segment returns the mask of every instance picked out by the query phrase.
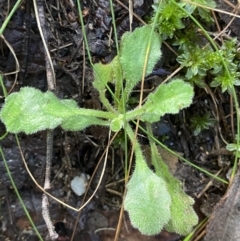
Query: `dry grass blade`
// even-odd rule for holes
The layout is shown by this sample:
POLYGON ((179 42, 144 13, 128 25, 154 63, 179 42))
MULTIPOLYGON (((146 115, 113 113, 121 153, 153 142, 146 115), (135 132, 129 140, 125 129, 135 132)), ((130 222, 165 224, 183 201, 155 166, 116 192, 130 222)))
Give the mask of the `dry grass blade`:
POLYGON ((15 76, 13 84, 11 88, 8 93, 9 94, 11 93, 13 89, 17 82, 18 76, 19 70, 20 72, 20 67, 19 62, 16 55, 14 50, 11 45, 5 38, 3 35, 0 35, 0 39, 1 37, 2 39, 6 44, 11 52, 15 60, 16 64, 16 70, 12 72, 6 73, 4 73, 5 77, 7 75, 15 74, 15 76))

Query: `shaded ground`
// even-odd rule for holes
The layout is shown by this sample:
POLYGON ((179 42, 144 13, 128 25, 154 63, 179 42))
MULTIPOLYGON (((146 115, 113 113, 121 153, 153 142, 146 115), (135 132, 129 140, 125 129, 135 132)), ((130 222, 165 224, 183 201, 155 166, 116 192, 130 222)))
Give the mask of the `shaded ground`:
MULTIPOLYGON (((230 119, 231 103, 228 94, 223 94, 218 90, 212 92, 197 88, 193 105, 188 109, 175 116, 167 115, 160 122, 153 125, 153 131, 155 136, 169 147, 189 159, 193 163, 213 173, 219 172, 219 176, 224 178, 232 163, 232 156, 225 148, 223 139, 232 140, 233 133, 230 119), (213 118, 219 117, 219 122, 195 136, 191 127, 191 119, 194 114, 205 115, 208 111, 213 118)), ((70 1, 49 1, 48 10, 45 6, 47 21, 46 29, 49 36, 49 47, 53 59, 57 82, 57 94, 59 98, 74 98, 81 107, 101 109, 98 94, 92 87, 93 75, 90 66, 85 58, 81 28, 78 22, 76 6, 71 5, 70 1)), ((79 219, 76 212, 66 208, 55 201, 50 200, 50 207, 51 217, 62 240, 68 240, 72 233, 76 222, 75 240, 107 241, 114 239, 124 188, 124 176, 123 157, 124 153, 121 148, 121 142, 116 141, 110 151, 107 166, 98 192, 81 213, 79 219)), ((54 131, 54 150, 52 170, 52 194, 64 202, 74 207, 79 207, 84 199, 75 195, 71 190, 69 186, 73 177, 82 173, 92 175, 99 160, 105 148, 107 140, 107 129, 93 126, 81 132, 65 132, 59 128, 54 131)), ((4 36, 13 48, 19 62, 20 68, 16 84, 14 74, 4 75, 4 83, 8 90, 17 91, 23 86, 33 86, 43 91, 47 91, 44 51, 34 15, 31 1, 25 1, 17 11, 4 32, 4 36)), ((201 172, 180 161, 165 151, 159 150, 174 175, 183 182, 186 193, 195 198, 196 202, 195 207, 200 219, 212 213, 212 209, 224 193, 226 188, 223 184, 213 181, 201 172)), ((94 63, 101 61, 107 64, 115 55, 116 51, 111 30, 111 17, 108 1, 101 0, 97 2, 83 1, 84 15, 88 40, 94 63)), ((13 135, 8 135, 1 143, 5 157, 15 182, 27 208, 43 237, 47 237, 47 229, 42 218, 41 207, 42 193, 31 180, 24 166, 20 153, 13 135)), ((1 225, 0 240, 37 240, 13 190, 2 161, 0 165, 1 225)), ((37 181, 42 187, 45 169, 46 147, 46 133, 43 132, 28 136, 23 134, 19 135, 22 151, 30 170, 37 181)), ((127 215, 125 213, 119 240, 133 241, 138 240, 182 240, 178 235, 164 232, 155 237, 145 237, 131 227, 127 215)), ((0 57, 0 69, 5 74, 16 70, 16 61, 6 45, 2 40, 2 53, 0 57)), ((129 18, 128 11, 118 4, 114 5, 119 39, 124 32, 129 30, 129 18)), ((164 46, 162 60, 157 66, 163 68, 167 74, 173 71, 176 65, 175 56, 164 46)), ((145 89, 151 90, 164 80, 165 76, 160 76, 154 73, 145 80, 145 89)), ((151 13, 151 1, 145 1, 144 5, 135 6, 134 12, 143 18, 151 13)), ((90 197, 98 183, 102 168, 101 163, 91 184, 85 200, 90 197)), ((8 7, 4 1, 0 1, 0 21, 4 20, 8 7)), ((139 138, 147 156, 149 146, 144 137, 144 133, 140 133, 139 138)), ((133 28, 141 25, 134 17, 133 28)), ((1 135, 6 131, 1 123, 0 128, 1 135)), ((137 91, 132 97, 138 97, 137 91)))

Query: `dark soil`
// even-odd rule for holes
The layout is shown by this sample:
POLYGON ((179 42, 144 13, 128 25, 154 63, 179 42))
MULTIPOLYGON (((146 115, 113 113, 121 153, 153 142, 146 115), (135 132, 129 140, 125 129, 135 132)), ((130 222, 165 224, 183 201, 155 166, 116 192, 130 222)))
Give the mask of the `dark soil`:
MULTIPOLYGON (((231 111, 231 100, 228 94, 223 94, 217 89, 212 91, 196 88, 194 101, 190 108, 183 110, 177 115, 168 115, 153 125, 153 132, 156 137, 171 149, 179 153, 196 165, 214 174, 218 172, 221 178, 226 179, 226 175, 233 164, 233 155, 226 150, 224 140, 233 141, 233 132, 230 115, 231 111), (191 118, 196 114, 203 115, 208 112, 215 118, 219 117, 215 125, 203 130, 196 137, 191 126, 191 118)), ((74 98, 81 107, 101 109, 101 104, 98 98, 98 93, 92 88, 93 74, 83 46, 83 38, 77 12, 77 7, 72 5, 70 1, 52 1, 48 1, 48 8, 44 5, 47 24, 46 29, 48 36, 49 48, 56 72, 57 88, 56 93, 59 98, 74 98)), ((95 241, 107 241, 114 240, 124 189, 124 153, 121 148, 121 143, 116 141, 109 152, 107 167, 97 193, 80 214, 66 207, 51 199, 49 204, 50 214, 56 229, 60 236, 58 240, 69 240, 73 233, 74 240, 95 241)), ((91 196, 99 181, 103 165, 101 161, 84 200, 82 196, 78 196, 70 189, 70 183, 74 176, 84 173, 91 177, 106 147, 108 131, 104 128, 95 126, 80 132, 66 132, 59 128, 54 130, 51 194, 66 203, 74 207, 79 207, 91 196)), ((1 44, 0 67, 7 90, 12 92, 17 91, 24 86, 31 86, 46 92, 48 88, 46 78, 45 57, 43 45, 39 33, 33 8, 32 1, 26 0, 16 12, 5 30, 3 35, 12 47, 19 62, 20 68, 18 73, 6 74, 16 70, 16 62, 9 48, 2 39, 1 44)), ((196 200, 195 208, 200 220, 211 214, 214 206, 225 193, 226 185, 212 179, 200 171, 181 161, 161 148, 160 153, 169 166, 173 174, 183 182, 185 192, 196 200)), ((10 134, 0 142, 11 174, 27 209, 43 238, 48 241, 48 232, 42 216, 42 191, 34 184, 25 167, 14 135, 10 134)), ((100 62, 109 63, 116 54, 114 39, 111 29, 112 19, 108 1, 100 0, 98 1, 81 1, 88 40, 92 57, 94 63, 100 62)), ((37 239, 14 191, 2 160, 0 158, 0 194, 1 198, 0 213, 0 240, 26 240, 33 241, 37 239)), ((46 150, 46 131, 30 135, 20 134, 19 138, 23 155, 32 174, 39 184, 43 186, 45 172, 46 150)), ((151 237, 144 236, 132 227, 125 212, 119 240, 129 241, 154 240, 174 241, 183 239, 179 235, 163 232, 157 236, 151 237)), ((145 88, 150 90, 164 80, 166 75, 172 72, 176 63, 176 57, 163 45, 163 57, 157 68, 165 70, 159 74, 155 72, 146 78, 145 88)), ((114 8, 118 35, 120 40, 123 33, 129 30, 129 15, 127 10, 114 0, 114 8)), ((134 12, 142 19, 150 16, 152 1, 148 0, 138 6, 134 7, 134 12)), ((0 24, 6 18, 8 7, 12 8, 16 1, 12 0, 9 7, 5 1, 0 1, 0 24)), ((139 138, 147 156, 149 147, 142 132, 139 138)), ((142 25, 135 17, 131 28, 134 28, 142 25)), ((232 22, 232 29, 239 38, 239 28, 235 31, 237 23, 232 22)), ((5 133, 5 127, 0 123, 0 131, 1 135, 5 133)), ((225 17, 218 16, 225 25, 225 17)), ((129 1, 122 1, 127 7, 129 1)), ((137 91, 132 97, 138 97, 137 91)), ((1 97, 1 106, 5 100, 1 97)))

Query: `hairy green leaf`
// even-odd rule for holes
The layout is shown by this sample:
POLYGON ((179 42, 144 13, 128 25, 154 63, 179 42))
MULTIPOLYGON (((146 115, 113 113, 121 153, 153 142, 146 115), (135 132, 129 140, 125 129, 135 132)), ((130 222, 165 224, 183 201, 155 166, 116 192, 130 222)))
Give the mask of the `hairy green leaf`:
POLYGON ((60 125, 66 130, 81 130, 90 125, 106 125, 109 123, 91 115, 94 111, 96 115, 105 113, 94 110, 84 109, 78 108, 77 103, 73 100, 60 100, 51 92, 47 92, 43 93, 39 90, 29 87, 24 87, 18 92, 12 94, 7 97, 4 105, 0 113, 1 120, 5 125, 8 132, 14 133, 25 132, 26 134, 30 134, 47 129, 53 129, 60 125))
POLYGON ((122 83, 123 79, 121 65, 119 61, 119 57, 117 55, 110 63, 106 64, 98 63, 94 65, 94 79, 93 86, 98 90, 100 97, 102 103, 108 110, 113 111, 113 109, 109 101, 105 96, 106 89, 111 90, 108 86, 109 82, 115 84, 115 93, 109 92, 111 93, 115 103, 115 107, 117 107, 120 96, 120 92, 122 87, 122 83))
POLYGON ((171 214, 171 218, 167 225, 165 225, 165 227, 169 232, 173 232, 177 233, 181 235, 186 235, 190 233, 195 225, 197 225, 198 221, 198 217, 193 208, 194 201, 191 197, 184 193, 183 188, 180 181, 178 180, 174 177, 172 175, 169 171, 167 166, 163 161, 159 159, 161 163, 161 171, 157 171, 157 174, 166 181, 167 184, 167 188, 172 200, 171 209, 170 207, 171 214))
POLYGON ((168 84, 160 85, 154 93, 149 94, 147 101, 143 106, 144 114, 139 118, 143 121, 147 121, 151 123, 159 121, 160 117, 167 113, 172 114, 176 114, 182 109, 189 106, 192 103, 193 93, 194 95, 193 88, 190 84, 186 83, 179 79, 176 79, 168 84))
POLYGON ((173 232, 177 233, 181 235, 186 235, 190 233, 195 225, 197 225, 198 221, 198 217, 193 208, 194 201, 191 197, 184 193, 181 183, 176 179, 173 177, 171 177, 171 183, 167 183, 168 189, 168 190, 172 199, 171 212, 171 218, 169 222, 165 227, 169 232, 173 232))
POLYGON ((49 93, 51 94, 49 99, 42 108, 43 113, 47 116, 47 115, 65 119, 72 116, 77 115, 77 113, 79 109, 77 104, 74 100, 64 99, 63 100, 59 99, 51 92, 42 93, 42 96, 49 95, 49 93))
POLYGON ((106 64, 98 63, 94 65, 94 79, 93 86, 100 92, 105 91, 106 89, 106 85, 108 82, 112 82, 114 74, 113 72, 114 70, 112 67, 112 62, 108 64, 106 64))
POLYGON ((159 233, 165 225, 169 222, 170 218, 170 212, 171 198, 168 192, 165 181, 152 172, 147 166, 144 160, 136 160, 136 167, 130 180, 127 186, 127 193, 124 202, 124 208, 128 211, 132 225, 141 231, 141 233, 148 235, 155 235, 159 233))
POLYGON ((144 67, 145 59, 146 54, 149 47, 149 57, 147 62, 146 71, 146 75, 151 73, 156 63, 161 57, 161 50, 160 52, 161 43, 158 35, 154 31, 150 41, 150 37, 152 32, 150 26, 143 26, 145 27, 138 28, 132 33, 127 32, 123 35, 121 43, 120 56, 120 60, 124 76, 126 78, 125 93, 129 94, 133 88, 141 79, 144 67))
POLYGON ((27 134, 35 133, 35 132, 46 129, 52 129, 56 127, 61 124, 62 119, 58 117, 54 116, 49 116, 44 113, 44 109, 46 105, 54 96, 52 92, 47 92, 43 95, 41 91, 33 88, 27 87, 23 87, 25 88, 21 88, 20 92, 14 93, 10 95, 6 98, 5 103, 1 111, 0 116, 2 121, 5 125, 8 132, 15 133, 24 132, 27 134))
POLYGON ((193 208, 194 201, 191 197, 184 193, 181 183, 179 180, 172 176, 167 166, 162 159, 160 154, 159 154, 157 149, 155 143, 151 143, 151 155, 152 163, 154 166, 156 171, 156 175, 157 175, 164 180, 167 186, 168 193, 170 194, 172 202, 170 209, 171 214, 171 218, 168 223, 164 227, 170 232, 174 232, 182 235, 186 235, 190 233, 195 225, 198 223, 198 217, 195 212, 193 208))
POLYGON ((110 82, 111 83, 115 83, 120 80, 122 83, 123 78, 122 74, 121 65, 119 61, 119 57, 117 55, 110 63, 106 64, 99 63, 95 64, 94 65, 94 79, 93 86, 100 92, 106 89, 106 84, 110 82))

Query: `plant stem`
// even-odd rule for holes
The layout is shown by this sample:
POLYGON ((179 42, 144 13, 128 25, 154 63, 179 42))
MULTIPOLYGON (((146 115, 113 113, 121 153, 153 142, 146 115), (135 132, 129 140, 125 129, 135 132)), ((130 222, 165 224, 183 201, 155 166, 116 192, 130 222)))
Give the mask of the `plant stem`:
POLYGON ((13 7, 11 11, 7 16, 0 29, 0 34, 1 36, 3 32, 7 26, 11 18, 19 6, 22 1, 23 0, 18 0, 13 7))
POLYGON ((96 117, 101 118, 108 119, 112 120, 118 116, 118 113, 115 113, 98 110, 90 109, 88 109, 81 108, 74 111, 74 115, 79 115, 79 117, 83 116, 96 117))
MULTIPOLYGON (((139 143, 135 137, 134 133, 132 129, 128 123, 127 122, 125 129, 134 147, 134 151, 136 158, 136 165, 141 166, 139 165, 146 167, 147 165, 145 161, 144 160, 143 154, 141 148, 140 144, 139 143)), ((128 177, 130 173, 130 168, 128 171, 128 177)))

